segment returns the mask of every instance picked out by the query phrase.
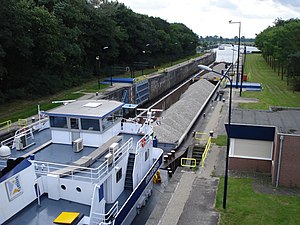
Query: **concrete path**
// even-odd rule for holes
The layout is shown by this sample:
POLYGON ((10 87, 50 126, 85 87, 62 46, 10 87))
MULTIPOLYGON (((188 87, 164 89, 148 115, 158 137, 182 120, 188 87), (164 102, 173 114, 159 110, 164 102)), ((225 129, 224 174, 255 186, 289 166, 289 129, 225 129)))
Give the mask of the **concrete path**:
MULTIPOLYGON (((213 145, 206 160, 204 168, 200 168, 198 171, 194 172, 192 170, 178 167, 173 176, 170 180, 167 188, 164 193, 164 197, 158 202, 156 207, 147 221, 146 225, 173 225, 178 224, 182 225, 191 224, 197 224, 214 225, 219 223, 219 213, 214 210, 215 204, 216 192, 220 178, 212 177, 218 164, 222 166, 225 164, 219 162, 224 160, 224 149, 213 145)), ((220 101, 218 101, 214 107, 213 111, 206 117, 208 121, 205 128, 202 132, 208 133, 213 130, 215 135, 218 135, 218 132, 224 132, 224 128, 220 128, 220 126, 224 126, 225 115, 227 114, 227 104, 220 101)))

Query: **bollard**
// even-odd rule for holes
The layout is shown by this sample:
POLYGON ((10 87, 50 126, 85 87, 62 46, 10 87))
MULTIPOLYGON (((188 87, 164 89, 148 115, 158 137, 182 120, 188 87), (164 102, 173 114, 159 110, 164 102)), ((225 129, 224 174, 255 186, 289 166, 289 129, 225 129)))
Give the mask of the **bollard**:
POLYGON ((168 175, 171 179, 172 175, 172 171, 168 171, 168 175))
POLYGON ((213 137, 214 131, 210 131, 209 134, 210 137, 213 137))
POLYGON ((30 154, 29 156, 30 160, 34 160, 35 159, 35 155, 34 154, 30 154))
POLYGON ((31 120, 32 123, 36 122, 35 121, 35 117, 32 117, 31 120))
POLYGON ((98 96, 98 94, 100 93, 96 92, 96 96, 98 96))
POLYGON ((167 162, 168 160, 168 155, 164 155, 164 161, 167 162))
POLYGON ((175 150, 171 150, 172 156, 175 157, 175 153, 176 151, 175 150))

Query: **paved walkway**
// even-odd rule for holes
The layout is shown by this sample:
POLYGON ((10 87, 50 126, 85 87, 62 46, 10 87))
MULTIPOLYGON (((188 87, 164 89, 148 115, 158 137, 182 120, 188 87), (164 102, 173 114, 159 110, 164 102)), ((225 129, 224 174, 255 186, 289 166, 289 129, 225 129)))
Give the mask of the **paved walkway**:
MULTIPOLYGON (((160 201, 153 211, 146 224, 147 225, 173 225, 177 224, 182 225, 191 224, 195 225, 196 224, 214 225, 219 223, 219 214, 215 209, 215 204, 216 192, 219 182, 219 178, 211 176, 216 173, 223 173, 224 170, 225 148, 220 148, 217 146, 213 145, 206 160, 204 168, 200 168, 196 173, 189 169, 178 167, 170 181, 160 201)), ((218 101, 213 110, 207 117, 208 121, 205 128, 202 132, 209 133, 209 131, 213 130, 215 134, 213 135, 224 134, 224 122, 227 115, 227 102, 218 101)))

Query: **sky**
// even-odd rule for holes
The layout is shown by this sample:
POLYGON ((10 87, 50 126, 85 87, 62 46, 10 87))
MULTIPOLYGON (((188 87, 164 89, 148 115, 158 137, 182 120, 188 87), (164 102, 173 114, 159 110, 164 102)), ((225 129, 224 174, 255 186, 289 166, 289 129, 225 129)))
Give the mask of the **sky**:
POLYGON ((300 18, 300 0, 118 0, 119 3, 123 3, 132 10, 137 13, 144 14, 155 17, 159 17, 170 23, 176 22, 184 24, 191 29, 197 34, 204 37, 217 35, 226 38, 233 38, 234 36, 238 36, 239 28, 239 24, 229 24, 230 19, 234 22, 241 22, 241 36, 245 36, 247 38, 255 38, 255 34, 258 34, 269 26, 273 26, 276 18, 286 19, 295 18, 300 18))

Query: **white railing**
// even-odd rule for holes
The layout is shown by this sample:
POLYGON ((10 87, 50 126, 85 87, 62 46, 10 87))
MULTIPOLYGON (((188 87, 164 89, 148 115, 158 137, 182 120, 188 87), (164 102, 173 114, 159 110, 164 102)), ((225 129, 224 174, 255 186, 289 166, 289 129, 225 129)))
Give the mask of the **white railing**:
POLYGON ((129 152, 130 149, 132 149, 133 138, 131 137, 127 142, 116 151, 114 153, 113 162, 113 166, 114 166, 123 159, 127 152, 129 152))
POLYGON ((141 148, 142 148, 150 143, 151 143, 151 135, 153 132, 152 128, 151 130, 146 133, 137 143, 135 152, 133 153, 137 154, 141 148))
POLYGON ((44 118, 44 119, 38 121, 27 126, 21 128, 16 131, 14 136, 11 137, 1 142, 1 146, 7 146, 11 148, 12 150, 15 146, 15 141, 16 137, 18 137, 24 135, 28 136, 28 133, 33 139, 33 132, 37 131, 35 130, 40 130, 44 128, 46 125, 48 121, 48 118, 44 118))
MULTIPOLYGON (((35 171, 38 176, 46 175, 50 173, 62 177, 71 177, 71 179, 84 181, 94 183, 99 183, 101 179, 103 179, 108 172, 109 168, 108 160, 105 160, 99 167, 95 168, 82 167, 63 164, 46 162, 38 161, 32 161, 35 167, 35 171)), ((121 160, 132 147, 133 138, 130 138, 127 142, 118 149, 114 154, 112 164, 114 166, 121 160)))
POLYGON ((61 177, 71 177, 71 179, 84 181, 89 182, 99 182, 99 174, 103 174, 107 173, 108 169, 108 165, 106 161, 97 168, 91 168, 76 166, 62 164, 46 162, 38 161, 32 161, 34 165, 37 176, 39 176, 46 175, 50 173, 51 174, 57 175, 61 177))
POLYGON ((91 217, 90 225, 110 225, 114 224, 114 219, 118 212, 118 200, 106 214, 102 214, 94 212, 92 212, 91 217))

